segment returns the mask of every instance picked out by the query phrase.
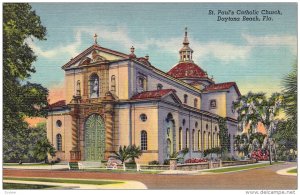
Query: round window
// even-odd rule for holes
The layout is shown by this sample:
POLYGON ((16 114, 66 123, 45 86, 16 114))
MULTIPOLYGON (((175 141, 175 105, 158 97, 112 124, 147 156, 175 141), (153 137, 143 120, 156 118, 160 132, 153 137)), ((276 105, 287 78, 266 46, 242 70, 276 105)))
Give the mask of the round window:
POLYGON ((145 114, 141 114, 140 116, 140 120, 144 122, 147 120, 147 115, 145 114))
POLYGON ((56 126, 59 127, 63 126, 62 125, 62 124, 61 120, 57 120, 56 122, 56 126))

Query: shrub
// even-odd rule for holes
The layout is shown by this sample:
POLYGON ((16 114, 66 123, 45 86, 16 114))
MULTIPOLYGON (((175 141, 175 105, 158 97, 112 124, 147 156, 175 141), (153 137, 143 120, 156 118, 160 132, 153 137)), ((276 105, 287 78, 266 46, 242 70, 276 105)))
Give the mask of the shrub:
POLYGON ((169 159, 165 159, 163 165, 170 165, 170 163, 169 159))
POLYGON ((207 162, 207 159, 199 158, 191 158, 193 159, 188 159, 184 162, 187 163, 198 163, 207 162))
POLYGON ((159 162, 155 160, 148 162, 148 165, 159 165, 159 162))

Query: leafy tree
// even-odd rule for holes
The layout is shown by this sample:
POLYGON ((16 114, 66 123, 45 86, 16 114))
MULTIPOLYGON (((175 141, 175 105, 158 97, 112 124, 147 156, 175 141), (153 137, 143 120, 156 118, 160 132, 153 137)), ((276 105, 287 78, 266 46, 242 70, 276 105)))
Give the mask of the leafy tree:
POLYGON ((249 142, 251 143, 255 140, 257 140, 258 141, 260 145, 262 145, 266 136, 267 135, 265 135, 260 132, 254 132, 256 133, 252 133, 249 138, 249 142))
POLYGON ((226 120, 227 119, 219 117, 221 118, 219 118, 219 122, 220 134, 219 132, 220 145, 222 153, 220 154, 223 154, 227 152, 229 147, 230 147, 230 142, 229 138, 228 129, 226 124, 226 120))
POLYGON ((38 84, 31 83, 26 81, 35 70, 32 64, 37 59, 32 50, 26 42, 26 39, 34 38, 45 41, 46 29, 41 23, 40 19, 27 3, 4 3, 3 6, 3 153, 5 161, 15 160, 20 161, 26 152, 26 136, 29 130, 28 124, 24 121, 24 117, 46 116, 46 112, 43 108, 47 107, 48 103, 47 102, 48 90, 38 84))
POLYGON ((278 93, 273 93, 269 99, 266 98, 265 93, 255 93, 249 92, 248 94, 239 98, 239 100, 233 103, 234 108, 236 109, 239 115, 238 120, 241 125, 240 128, 244 129, 246 125, 250 125, 250 135, 255 132, 251 131, 257 129, 258 123, 262 123, 267 130, 267 135, 264 142, 264 146, 269 148, 270 152, 270 165, 272 160, 271 154, 274 147, 270 139, 276 128, 277 121, 275 117, 279 115, 283 100, 283 97, 278 93))
POLYGON ((49 141, 48 139, 38 140, 33 150, 33 154, 38 160, 42 160, 46 163, 48 163, 48 154, 52 157, 54 157, 56 152, 54 147, 53 146, 49 141))
POLYGON ((281 121, 278 123, 276 131, 273 136, 278 146, 278 150, 277 154, 280 160, 288 160, 288 157, 290 153, 290 150, 293 149, 294 151, 297 150, 297 129, 294 128, 294 124, 292 119, 288 119, 287 121, 281 121))

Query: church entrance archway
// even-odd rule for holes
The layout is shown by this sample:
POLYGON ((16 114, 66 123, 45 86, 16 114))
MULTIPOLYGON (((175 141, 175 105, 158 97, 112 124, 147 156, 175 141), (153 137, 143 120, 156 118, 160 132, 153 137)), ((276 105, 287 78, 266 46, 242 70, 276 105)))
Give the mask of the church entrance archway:
POLYGON ((97 114, 92 114, 86 119, 85 126, 85 160, 88 161, 95 161, 104 160, 105 144, 105 125, 103 120, 101 116, 97 114))

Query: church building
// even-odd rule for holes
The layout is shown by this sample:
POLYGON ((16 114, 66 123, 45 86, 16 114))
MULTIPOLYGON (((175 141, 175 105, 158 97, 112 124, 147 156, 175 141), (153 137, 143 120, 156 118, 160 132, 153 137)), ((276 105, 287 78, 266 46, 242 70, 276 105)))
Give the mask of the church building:
POLYGON ((150 62, 148 55, 141 57, 136 57, 134 47, 131 47, 131 54, 126 54, 103 47, 97 43, 97 38, 95 34, 95 43, 61 67, 65 72, 65 99, 50 105, 47 121, 47 137, 57 150, 56 157, 66 161, 97 161, 106 160, 111 156, 113 151, 118 151, 119 146, 134 144, 142 149, 142 155, 138 161, 146 165, 149 161, 157 160, 161 163, 175 151, 179 151, 185 148, 190 148, 186 158, 198 158, 203 156, 203 150, 220 146, 218 118, 222 117, 226 119, 230 141, 229 151, 234 154, 233 143, 234 137, 238 132, 237 115, 232 108, 232 103, 241 95, 235 82, 217 83, 202 69, 193 60, 193 51, 189 46, 188 34, 186 29, 183 41, 183 45, 179 52, 179 63, 167 72, 163 72, 150 62))

